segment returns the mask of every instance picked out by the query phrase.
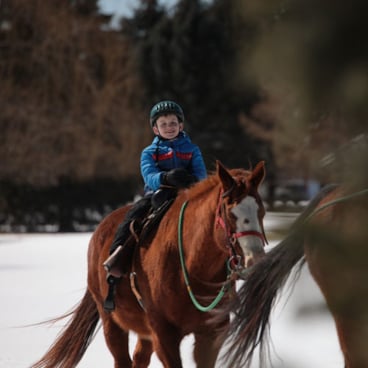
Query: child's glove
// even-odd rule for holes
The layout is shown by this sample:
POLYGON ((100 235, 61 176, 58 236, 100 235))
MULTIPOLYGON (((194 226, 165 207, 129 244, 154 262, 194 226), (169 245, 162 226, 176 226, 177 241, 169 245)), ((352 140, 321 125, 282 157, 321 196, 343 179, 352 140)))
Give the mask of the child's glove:
POLYGON ((169 171, 163 174, 163 184, 179 188, 184 188, 188 187, 195 182, 196 182, 196 178, 192 175, 185 169, 181 168, 177 168, 169 171))

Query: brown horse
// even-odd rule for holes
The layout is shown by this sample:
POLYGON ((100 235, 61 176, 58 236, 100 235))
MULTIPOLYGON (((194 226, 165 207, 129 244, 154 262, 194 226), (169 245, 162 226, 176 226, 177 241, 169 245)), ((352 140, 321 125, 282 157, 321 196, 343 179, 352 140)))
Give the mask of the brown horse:
POLYGON ((115 296, 116 308, 111 314, 104 311, 103 304, 108 290, 105 273, 102 264, 108 255, 110 245, 117 228, 130 206, 118 209, 105 218, 97 228, 91 239, 88 254, 88 287, 81 302, 71 314, 71 319, 59 337, 40 361, 34 364, 32 368, 41 367, 54 368, 58 367, 69 368, 75 367, 82 357, 90 342, 99 319, 101 319, 107 345, 115 361, 115 368, 148 367, 153 350, 166 368, 182 368, 179 345, 185 335, 193 333, 195 338, 194 357, 197 367, 210 368, 214 366, 220 347, 215 341, 220 329, 228 320, 217 326, 209 326, 206 322, 210 314, 204 312, 227 299, 226 286, 232 287, 236 271, 256 261, 264 255, 264 241, 263 218, 265 213, 258 189, 265 175, 264 163, 260 162, 252 171, 240 169, 227 170, 218 161, 216 173, 186 190, 181 191, 161 221, 156 233, 137 247, 133 256, 131 279, 124 277, 118 282, 115 296), (133 331, 139 336, 132 360, 128 350, 128 331, 133 331))
MULTIPOLYGON (((275 247, 259 262, 252 267, 245 278, 245 282, 239 291, 237 300, 232 302, 224 310, 226 317, 230 311, 236 312, 227 334, 229 341, 229 349, 226 356, 231 363, 230 367, 249 367, 258 344, 261 362, 269 361, 268 351, 269 319, 272 308, 281 289, 293 269, 300 271, 301 265, 306 261, 313 277, 322 291, 329 309, 334 319, 346 368, 355 368, 368 367, 368 351, 366 346, 368 338, 368 189, 354 192, 335 186, 329 186, 322 190, 299 217, 291 229, 289 235, 275 247), (299 265, 299 269, 294 267, 299 265)), ((222 318, 216 318, 217 324, 222 318)))

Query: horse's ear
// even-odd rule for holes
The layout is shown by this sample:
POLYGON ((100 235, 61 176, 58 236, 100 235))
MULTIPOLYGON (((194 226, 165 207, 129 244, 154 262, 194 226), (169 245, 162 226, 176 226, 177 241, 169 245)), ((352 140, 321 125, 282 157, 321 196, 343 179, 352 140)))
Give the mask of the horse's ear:
POLYGON ((259 186, 263 181, 265 177, 266 173, 265 167, 265 163, 264 161, 260 161, 256 166, 252 172, 251 178, 250 180, 257 189, 259 186))
POLYGON ((225 194, 230 192, 233 187, 234 187, 235 183, 235 182, 233 178, 228 171, 219 160, 216 161, 216 166, 217 174, 219 177, 221 181, 223 187, 223 191, 225 194))

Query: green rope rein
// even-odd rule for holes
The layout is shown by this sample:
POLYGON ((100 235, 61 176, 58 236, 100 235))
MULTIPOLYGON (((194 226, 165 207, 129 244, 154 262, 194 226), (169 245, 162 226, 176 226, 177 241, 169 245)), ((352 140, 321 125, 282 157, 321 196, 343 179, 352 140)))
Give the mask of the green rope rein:
POLYGON ((316 209, 306 218, 305 222, 309 221, 310 219, 318 213, 331 206, 339 203, 347 201, 356 197, 368 194, 368 189, 365 189, 360 191, 352 193, 352 194, 341 197, 330 201, 321 206, 316 209))
POLYGON ((189 281, 188 272, 185 264, 185 260, 183 248, 182 232, 184 215, 185 209, 189 201, 183 203, 181 208, 178 225, 178 239, 180 260, 184 278, 188 293, 194 305, 199 311, 206 312, 210 311, 216 307, 226 293, 228 288, 227 284, 224 284, 216 297, 208 306, 204 306, 199 303, 192 291, 189 281))

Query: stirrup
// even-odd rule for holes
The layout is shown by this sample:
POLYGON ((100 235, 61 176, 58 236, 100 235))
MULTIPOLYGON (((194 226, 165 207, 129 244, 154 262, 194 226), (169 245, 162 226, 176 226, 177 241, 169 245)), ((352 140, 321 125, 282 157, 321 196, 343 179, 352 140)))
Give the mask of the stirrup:
POLYGON ((103 306, 105 311, 109 313, 113 311, 115 308, 115 303, 114 299, 115 291, 115 285, 117 281, 117 278, 110 274, 108 274, 107 279, 106 279, 109 286, 108 289, 108 294, 104 302, 104 304, 103 306))
POLYGON ((113 276, 118 278, 122 276, 122 274, 121 270, 117 267, 116 266, 117 260, 119 257, 123 249, 123 245, 119 245, 113 253, 107 258, 103 264, 103 266, 107 272, 111 274, 113 276))

